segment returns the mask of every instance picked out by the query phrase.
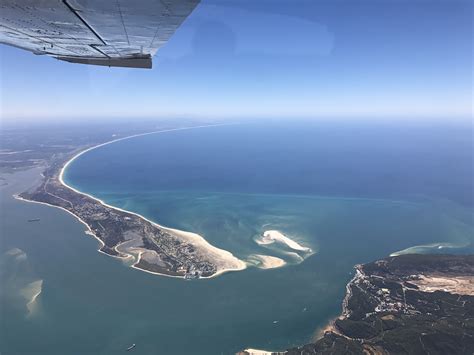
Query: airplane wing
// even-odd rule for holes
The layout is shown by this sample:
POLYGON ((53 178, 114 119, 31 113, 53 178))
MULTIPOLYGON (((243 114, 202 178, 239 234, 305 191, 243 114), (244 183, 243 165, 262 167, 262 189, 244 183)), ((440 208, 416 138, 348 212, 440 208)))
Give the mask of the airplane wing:
POLYGON ((123 67, 152 68, 152 57, 161 46, 166 43, 176 30, 201 0, 0 0, 0 42, 27 50, 40 55, 48 55, 58 59, 74 63, 123 67))

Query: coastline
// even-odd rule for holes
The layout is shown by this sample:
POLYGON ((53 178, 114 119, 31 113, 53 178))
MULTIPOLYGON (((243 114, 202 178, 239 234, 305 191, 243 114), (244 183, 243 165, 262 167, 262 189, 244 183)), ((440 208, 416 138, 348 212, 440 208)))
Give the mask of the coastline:
MULTIPOLYGON (((144 221, 159 229, 167 232, 176 237, 182 238, 190 244, 198 247, 219 259, 221 263, 235 264, 224 266, 216 266, 216 270, 211 276, 199 276, 204 279, 215 277, 227 272, 243 270, 247 268, 247 263, 237 258, 229 251, 215 247, 199 234, 175 229, 163 226, 137 213, 113 206, 98 198, 87 193, 85 193, 67 184, 64 180, 64 174, 69 165, 76 159, 82 155, 95 149, 120 141, 147 135, 163 133, 175 131, 222 126, 231 124, 216 124, 212 125, 208 125, 178 128, 148 132, 119 138, 92 146, 79 151, 64 163, 59 171, 58 180, 61 185, 79 195, 84 196, 112 210, 135 216, 144 221)), ((118 255, 113 255, 100 250, 106 245, 103 240, 99 238, 88 223, 79 216, 64 207, 50 203, 28 199, 16 194, 14 198, 22 201, 38 203, 59 208, 74 216, 78 220, 87 227, 85 233, 92 236, 99 241, 99 252, 123 260, 136 257, 129 253, 125 256, 116 249, 120 244, 114 246, 113 249, 118 255)), ((137 260, 131 266, 132 268, 156 275, 179 278, 184 278, 184 276, 171 274, 148 270, 139 266, 143 253, 148 249, 144 249, 138 252, 137 260)))
POLYGON ((417 254, 394 256, 355 266, 355 274, 346 287, 346 295, 343 302, 341 314, 322 331, 322 336, 308 344, 287 350, 284 354, 291 355, 329 353, 351 353, 355 354, 378 353, 389 353, 396 348, 411 354, 426 353, 426 349, 432 349, 433 353, 446 353, 446 349, 450 349, 449 353, 472 353, 474 343, 465 334, 470 330, 465 324, 465 310, 472 306, 474 299, 473 273, 474 263, 474 255, 457 255, 441 254, 437 255, 417 254), (440 338, 446 340, 438 344, 440 338))
POLYGON ((281 351, 273 351, 250 348, 240 351, 235 355, 268 355, 279 354, 290 355, 313 354, 384 354, 399 348, 411 354, 425 353, 425 343, 436 353, 445 353, 447 349, 454 349, 452 353, 460 354, 471 353, 474 348, 474 342, 464 336, 470 329, 465 324, 465 310, 474 305, 474 255, 460 255, 440 254, 436 255, 418 254, 396 255, 364 264, 355 264, 355 274, 347 284, 340 315, 328 322, 326 326, 320 329, 310 343, 281 351), (449 346, 436 344, 439 337, 446 339, 449 346), (423 341, 420 341, 420 334, 424 334, 423 341))

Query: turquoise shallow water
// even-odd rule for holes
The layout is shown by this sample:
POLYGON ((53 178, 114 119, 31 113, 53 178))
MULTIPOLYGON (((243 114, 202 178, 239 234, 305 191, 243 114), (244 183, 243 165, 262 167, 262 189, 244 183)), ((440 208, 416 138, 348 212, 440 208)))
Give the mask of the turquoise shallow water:
MULTIPOLYGON (((7 303, 9 326, 3 325, 2 345, 4 349, 40 349, 48 353, 82 353, 86 350, 110 355, 136 342, 136 354, 231 354, 245 347, 279 350, 309 341, 318 329, 340 312, 340 305, 354 264, 373 260, 412 246, 444 242, 450 252, 471 252, 474 231, 469 193, 472 181, 469 168, 469 134, 454 129, 446 139, 446 130, 395 127, 346 127, 276 124, 218 127, 151 135, 118 142, 84 154, 71 165, 66 174, 67 182, 114 205, 139 213, 162 224, 199 233, 213 244, 228 250, 243 259, 254 253, 286 257, 280 249, 259 247, 253 239, 266 229, 277 229, 317 252, 303 262, 272 270, 252 268, 208 280, 186 281, 154 276, 128 268, 119 261, 96 252, 96 241, 82 234, 83 227, 61 211, 11 200, 12 208, 4 209, 5 228, 16 229, 12 215, 19 207, 33 209, 50 221, 48 233, 38 228, 17 238, 10 237, 2 247, 7 251, 16 246, 26 252, 30 265, 24 272, 24 262, 4 255, 16 269, 15 274, 43 280, 43 291, 38 299, 37 309, 29 316, 18 300, 16 308, 7 303), (24 336, 31 339, 27 344, 19 342, 24 336), (458 162, 447 172, 453 161, 458 162)), ((422 251, 442 252, 446 250, 433 247, 422 251)))

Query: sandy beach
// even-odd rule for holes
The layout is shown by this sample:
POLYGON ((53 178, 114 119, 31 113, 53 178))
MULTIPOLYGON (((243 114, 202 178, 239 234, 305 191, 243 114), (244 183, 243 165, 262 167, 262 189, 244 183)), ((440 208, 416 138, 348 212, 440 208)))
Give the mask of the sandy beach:
MULTIPOLYGON (((119 141, 147 135, 176 131, 203 128, 221 126, 222 124, 210 125, 180 128, 157 131, 139 134, 115 139, 83 150, 75 155, 65 163, 60 172, 59 176, 59 180, 61 184, 79 194, 87 196, 103 205, 115 210, 135 215, 142 219, 151 223, 157 227, 165 230, 182 240, 192 245, 203 255, 205 255, 216 264, 217 272, 209 278, 215 277, 229 271, 238 271, 246 268, 246 263, 236 257, 228 251, 215 247, 208 242, 200 235, 195 233, 169 228, 150 220, 139 214, 110 205, 92 195, 82 192, 67 184, 64 180, 64 174, 68 166, 76 159, 82 155, 90 151, 119 141)), ((165 274, 146 270, 136 267, 143 253, 139 252, 137 255, 137 261, 131 266, 137 269, 153 274, 167 276, 173 276, 165 274)), ((73 214, 77 218, 88 227, 87 234, 93 235, 103 246, 103 242, 96 236, 86 223, 73 214)), ((129 258, 134 256, 132 253, 120 258, 129 258)))
POLYGON ((219 275, 228 271, 233 271, 244 270, 246 267, 246 263, 236 257, 228 251, 216 247, 212 245, 204 238, 200 235, 196 233, 179 230, 157 225, 161 228, 175 235, 188 242, 197 248, 205 251, 211 260, 217 264, 218 270, 212 277, 219 275))

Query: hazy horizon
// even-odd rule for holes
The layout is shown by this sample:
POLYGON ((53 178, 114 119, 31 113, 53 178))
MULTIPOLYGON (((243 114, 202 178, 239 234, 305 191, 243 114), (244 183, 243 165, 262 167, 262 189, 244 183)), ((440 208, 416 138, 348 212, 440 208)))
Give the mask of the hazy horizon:
POLYGON ((70 120, 92 118, 160 117, 164 118, 235 119, 274 117, 338 118, 345 117, 372 119, 403 119, 472 121, 472 3, 468 1, 379 1, 338 2, 280 1, 237 2, 228 1, 202 1, 171 39, 155 56, 153 70, 98 67, 61 62, 46 56, 37 56, 17 48, 0 46, 1 70, 0 104, 2 120, 70 120))

